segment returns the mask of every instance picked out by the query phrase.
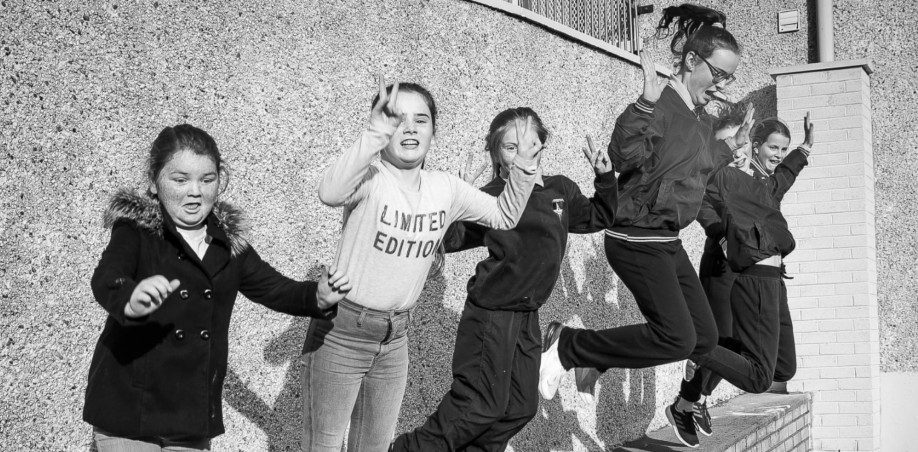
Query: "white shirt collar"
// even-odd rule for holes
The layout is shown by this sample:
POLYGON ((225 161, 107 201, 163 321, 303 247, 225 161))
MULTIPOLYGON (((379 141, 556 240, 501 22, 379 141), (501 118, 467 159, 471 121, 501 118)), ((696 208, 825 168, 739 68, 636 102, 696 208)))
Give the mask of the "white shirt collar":
POLYGON ((682 99, 690 110, 694 112, 696 108, 687 89, 685 85, 675 77, 670 80, 669 84, 673 89, 682 99))

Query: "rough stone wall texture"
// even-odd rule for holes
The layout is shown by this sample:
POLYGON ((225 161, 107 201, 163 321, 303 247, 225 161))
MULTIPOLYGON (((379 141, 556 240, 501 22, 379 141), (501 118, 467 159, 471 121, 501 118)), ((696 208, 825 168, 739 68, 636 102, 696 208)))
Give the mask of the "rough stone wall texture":
MULTIPOLYGON (((392 79, 418 80, 433 90, 441 111, 437 143, 427 164, 433 168, 456 172, 469 152, 481 153, 484 131, 497 110, 525 104, 538 110, 553 134, 543 166, 551 172, 568 174, 590 194, 592 173, 579 154, 584 134, 592 133, 599 143, 607 141, 615 117, 640 91, 639 71, 635 67, 479 5, 455 0, 360 2, 196 2, 173 0, 135 2, 26 2, 0 1, 0 68, 3 109, 0 118, 0 204, 0 306, 2 395, 0 402, 0 441, 11 450, 83 450, 90 444, 90 428, 81 421, 82 397, 91 353, 105 317, 89 292, 88 280, 108 237, 100 218, 109 195, 120 186, 141 186, 145 149, 163 126, 187 121, 208 130, 219 143, 234 172, 226 198, 246 209, 252 220, 251 243, 278 269, 296 278, 315 277, 318 265, 332 258, 340 228, 340 211, 321 206, 314 193, 322 171, 364 127, 377 71, 392 79)), ((294 449, 299 437, 299 353, 308 322, 279 315, 242 299, 233 318, 225 399, 227 434, 215 440, 214 449, 294 449)), ((665 422, 660 410, 677 391, 679 365, 654 369, 610 371, 603 379, 597 406, 581 404, 568 378, 558 400, 542 404, 540 415, 512 443, 516 450, 599 448, 637 436, 665 422)), ((419 425, 447 390, 452 345, 467 278, 483 251, 450 256, 444 277, 431 283, 421 300, 412 334, 410 380, 398 428, 404 430, 419 425)), ((642 320, 632 300, 608 268, 600 234, 574 238, 556 291, 542 313, 543 322, 560 319, 593 327, 617 326, 642 320)), ((683 235, 690 254, 697 260, 703 242, 697 227, 683 235)))
POLYGON ((918 166, 918 126, 918 106, 912 101, 918 97, 918 82, 913 75, 918 68, 918 24, 911 20, 916 6, 915 2, 901 1, 895 2, 836 0, 835 8, 836 59, 867 58, 874 62, 875 72, 870 77, 873 132, 873 154, 876 182, 877 284, 880 325, 881 370, 885 372, 918 372, 918 242, 918 224, 915 220, 918 209, 918 180, 909 169, 918 166))
MULTIPOLYGON (((232 1, 208 4, 175 0, 135 2, 0 2, 0 207, 0 374, 4 379, 0 407, 0 438, 8 449, 86 449, 91 431, 80 419, 86 369, 105 316, 89 292, 88 281, 108 234, 100 227, 107 196, 121 186, 141 184, 145 149, 162 126, 188 121, 214 134, 234 172, 227 198, 245 208, 255 225, 250 239, 268 261, 295 278, 315 277, 319 264, 332 258, 340 224, 340 212, 322 206, 313 194, 322 171, 364 125, 375 74, 419 81, 434 91, 442 116, 429 167, 456 172, 468 152, 479 152, 488 121, 501 108, 528 104, 541 113, 554 135, 543 164, 551 172, 567 174, 590 193, 591 171, 579 160, 583 133, 606 142, 616 114, 640 92, 639 72, 635 67, 484 7, 458 0, 413 0, 255 3, 232 1)), ((217 439, 215 449, 287 449, 296 446, 299 421, 298 356, 308 322, 284 317, 241 299, 233 322, 225 400, 227 434, 217 439)), ((906 175, 916 142, 910 123, 915 107, 891 103, 895 96, 914 95, 914 25, 907 24, 909 10, 881 11, 878 2, 860 3, 839 1, 836 23, 840 55, 862 51, 861 41, 874 42, 870 55, 878 64, 874 99, 878 193, 885 171, 892 174, 877 201, 882 231, 915 234, 908 213, 914 205, 915 182, 906 175)), ((599 449, 663 425, 660 409, 675 395, 679 369, 675 364, 654 369, 610 371, 604 378, 596 406, 580 403, 568 378, 557 400, 541 404, 540 414, 512 443, 516 450, 599 449)), ((483 251, 450 256, 444 276, 429 285, 418 308, 412 342, 409 384, 398 429, 417 426, 447 390, 452 342, 468 276, 483 251)), ((605 262, 600 235, 574 238, 555 293, 542 312, 543 324, 556 318, 597 328, 639 322, 640 314, 605 262)), ((768 68, 807 62, 806 25, 796 34, 776 35, 773 14, 783 8, 807 9, 804 1, 759 1, 754 6, 730 0, 715 3, 730 16, 730 27, 747 49, 730 97, 740 99, 752 92, 761 116, 774 112, 774 85, 766 73, 768 68)), ((896 335, 883 337, 896 359, 913 363, 914 299, 914 249, 908 255, 894 239, 881 240, 881 302, 890 304, 883 321, 900 320, 896 335)), ((702 238, 695 226, 683 233, 686 249, 697 262, 702 238)), ((659 16, 661 1, 652 17, 643 18, 645 34, 659 16)), ((666 57, 662 47, 648 38, 658 56, 666 57)), ((725 386, 717 398, 735 393, 725 386)))

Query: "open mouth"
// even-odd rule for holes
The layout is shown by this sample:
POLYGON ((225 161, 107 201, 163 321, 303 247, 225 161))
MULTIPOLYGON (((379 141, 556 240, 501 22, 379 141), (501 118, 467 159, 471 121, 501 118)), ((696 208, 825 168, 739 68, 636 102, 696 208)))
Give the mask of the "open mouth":
POLYGON ((193 202, 191 203, 187 203, 183 205, 183 208, 188 212, 192 213, 197 212, 201 205, 201 203, 197 202, 193 202))
POLYGON ((400 142, 400 146, 405 149, 410 150, 414 150, 418 148, 419 144, 418 140, 412 139, 405 139, 400 142))

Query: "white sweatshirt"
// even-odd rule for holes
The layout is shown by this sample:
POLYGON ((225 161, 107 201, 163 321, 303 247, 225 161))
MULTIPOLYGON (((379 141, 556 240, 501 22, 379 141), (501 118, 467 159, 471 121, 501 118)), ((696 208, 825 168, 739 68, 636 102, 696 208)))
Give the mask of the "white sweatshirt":
POLYGON ((379 310, 400 310, 410 308, 416 303, 447 227, 454 221, 471 221, 496 229, 510 229, 515 227, 525 207, 539 173, 534 161, 517 157, 509 182, 499 197, 493 197, 473 187, 456 176, 442 172, 420 170, 420 190, 403 188, 394 174, 382 162, 374 162, 376 155, 385 148, 394 130, 379 130, 372 127, 360 135, 355 144, 328 169, 319 187, 319 200, 330 206, 344 206, 344 226, 335 261, 337 268, 344 269, 354 287, 346 298, 360 305, 379 310))

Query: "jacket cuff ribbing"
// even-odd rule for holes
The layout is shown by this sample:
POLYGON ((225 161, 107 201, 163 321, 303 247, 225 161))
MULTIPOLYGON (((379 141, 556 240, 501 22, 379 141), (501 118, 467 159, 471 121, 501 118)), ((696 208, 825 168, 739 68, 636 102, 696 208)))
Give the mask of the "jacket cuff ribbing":
POLYGON ((642 96, 640 96, 634 104, 635 110, 640 113, 648 115, 652 115, 655 108, 655 102, 652 102, 646 99, 642 96))

